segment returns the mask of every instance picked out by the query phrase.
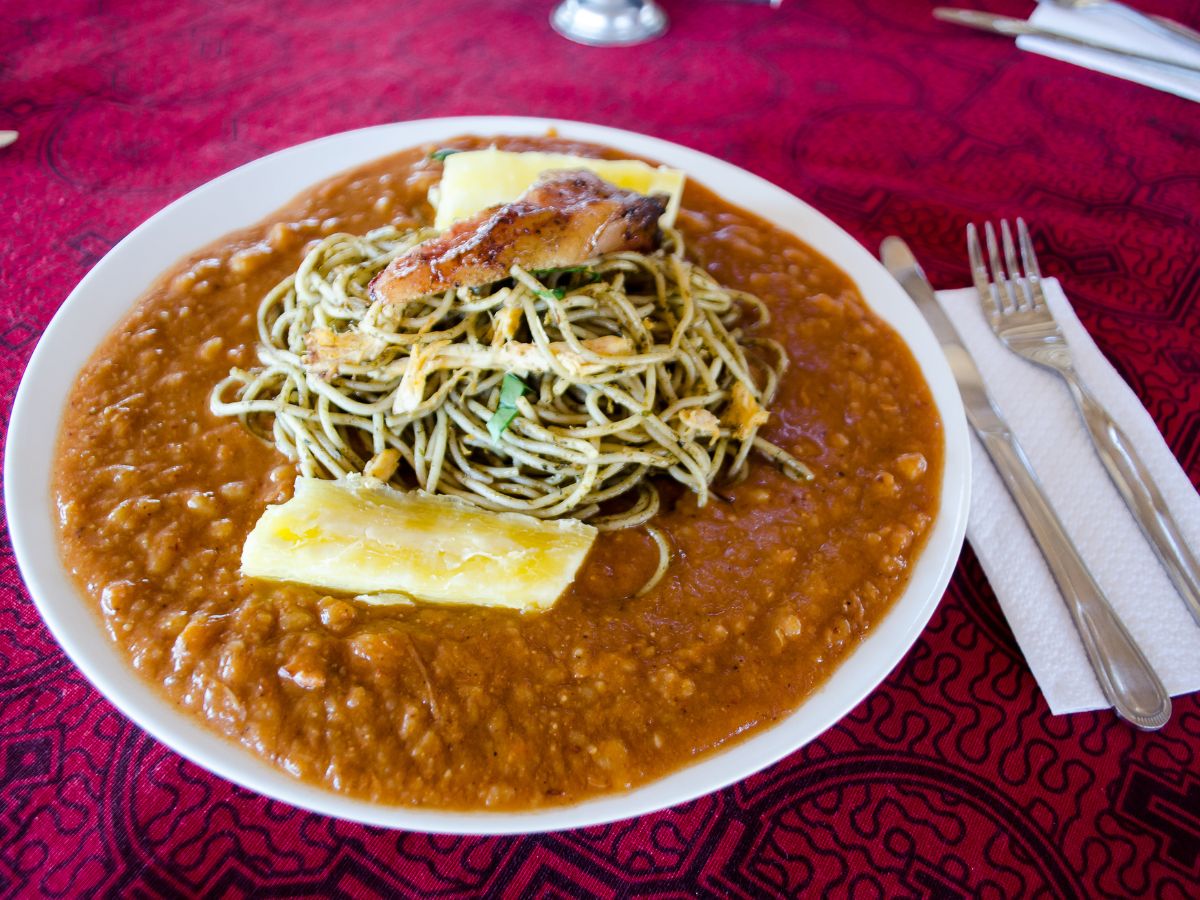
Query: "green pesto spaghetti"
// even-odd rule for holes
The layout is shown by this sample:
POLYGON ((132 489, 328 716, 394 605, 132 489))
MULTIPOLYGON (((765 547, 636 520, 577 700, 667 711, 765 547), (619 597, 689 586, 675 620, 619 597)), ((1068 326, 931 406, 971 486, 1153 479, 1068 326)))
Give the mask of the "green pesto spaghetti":
MULTIPOLYGON (((682 236, 665 228, 662 248, 653 253, 616 252, 577 265, 538 273, 513 266, 507 278, 479 288, 456 288, 400 304, 372 302, 368 284, 392 260, 434 234, 429 228, 401 232, 389 227, 360 236, 333 234, 311 249, 296 272, 268 293, 258 308, 259 367, 233 370, 213 390, 210 407, 218 415, 237 416, 252 433, 273 444, 307 476, 338 478, 357 472, 402 487, 452 495, 489 510, 518 512, 542 518, 573 516, 606 531, 645 525, 660 508, 654 474, 682 482, 704 506, 714 480, 744 478, 748 454, 755 449, 792 478, 812 478, 805 465, 758 434, 788 361, 782 347, 773 340, 748 336, 747 329, 767 322, 768 310, 756 296, 723 287, 685 258, 682 236)), ((664 557, 654 581, 665 571, 668 548, 663 534, 648 526, 664 557)))

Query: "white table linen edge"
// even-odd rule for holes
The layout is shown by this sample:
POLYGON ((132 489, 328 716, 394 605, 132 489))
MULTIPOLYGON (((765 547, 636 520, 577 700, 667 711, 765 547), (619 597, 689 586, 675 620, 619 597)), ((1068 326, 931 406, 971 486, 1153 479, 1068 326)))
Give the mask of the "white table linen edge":
MULTIPOLYGON (((1028 21, 1033 25, 1065 33, 1074 37, 1092 40, 1140 52, 1150 53, 1194 65, 1200 65, 1200 49, 1194 49, 1152 30, 1141 28, 1119 13, 1099 8, 1072 10, 1060 8, 1046 2, 1040 2, 1028 21)), ((1107 53, 1068 45, 1048 39, 1023 35, 1016 40, 1020 48, 1142 84, 1200 103, 1200 74, 1158 66, 1153 63, 1124 59, 1107 53)))

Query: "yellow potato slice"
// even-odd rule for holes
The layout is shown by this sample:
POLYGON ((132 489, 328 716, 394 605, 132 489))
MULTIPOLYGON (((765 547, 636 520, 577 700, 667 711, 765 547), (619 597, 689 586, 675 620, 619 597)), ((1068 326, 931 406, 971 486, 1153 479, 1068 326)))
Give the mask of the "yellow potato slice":
POLYGON ((323 589, 378 596, 377 602, 403 602, 403 596, 445 604, 470 604, 530 611, 549 609, 575 577, 596 536, 595 528, 572 518, 546 521, 519 514, 488 512, 451 497, 399 491, 353 475, 340 481, 298 477, 292 499, 266 510, 246 540, 242 555, 242 573, 250 577, 306 583, 323 589))
POLYGON ((435 227, 445 229, 454 222, 474 215, 487 208, 516 200, 546 171, 584 168, 592 171, 615 186, 646 195, 660 192, 669 195, 668 206, 660 221, 665 226, 673 225, 678 211, 685 180, 684 172, 662 166, 656 167, 634 160, 605 160, 545 152, 514 152, 490 149, 453 153, 445 158, 443 176, 431 197, 437 207, 435 227))

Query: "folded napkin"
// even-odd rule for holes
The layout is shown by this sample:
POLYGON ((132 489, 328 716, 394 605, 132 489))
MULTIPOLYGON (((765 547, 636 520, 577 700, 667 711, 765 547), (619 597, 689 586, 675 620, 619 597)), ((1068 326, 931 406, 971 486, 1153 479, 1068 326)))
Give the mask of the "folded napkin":
MULTIPOLYGON (((1054 508, 1103 591, 1172 695, 1200 690, 1200 631, 1095 453, 1089 435, 1062 378, 1013 354, 991 333, 974 289, 939 292, 938 299, 976 360, 993 397, 1026 452, 1054 508)), ((1108 707, 1063 600, 1038 548, 986 452, 972 434, 972 493, 967 534, 1036 680, 1055 714, 1108 707)), ((1048 303, 1068 342, 1079 374, 1131 440, 1154 477, 1191 548, 1200 548, 1200 499, 1136 395, 1107 361, 1079 322, 1056 279, 1043 282, 1048 303)))
MULTIPOLYGON (((1029 21, 1033 25, 1066 33, 1073 37, 1097 41, 1134 51, 1153 54, 1194 65, 1200 65, 1200 49, 1194 49, 1153 29, 1142 28, 1121 13, 1100 7, 1073 10, 1060 8, 1048 2, 1040 2, 1029 21)), ((1200 101, 1200 74, 1135 60, 1129 60, 1107 53, 1072 46, 1044 38, 1021 36, 1016 41, 1021 48, 1169 92, 1194 101, 1200 101)))

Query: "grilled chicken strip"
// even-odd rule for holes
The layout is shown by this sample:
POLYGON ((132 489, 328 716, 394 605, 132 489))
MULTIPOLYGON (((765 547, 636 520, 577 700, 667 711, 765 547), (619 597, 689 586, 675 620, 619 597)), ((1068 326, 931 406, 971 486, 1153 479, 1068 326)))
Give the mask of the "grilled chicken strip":
POLYGON ((549 171, 516 201, 487 210, 472 218, 456 223, 448 231, 417 246, 394 260, 373 280, 370 288, 373 298, 395 304, 454 287, 473 287, 505 279, 514 263, 530 270, 571 266, 603 253, 625 250, 644 252, 656 248, 658 237, 658 221, 668 204, 665 195, 644 196, 615 187, 587 170, 549 171))

